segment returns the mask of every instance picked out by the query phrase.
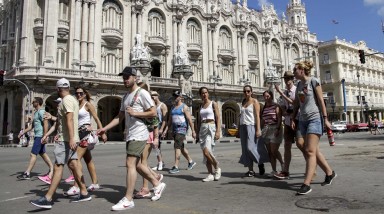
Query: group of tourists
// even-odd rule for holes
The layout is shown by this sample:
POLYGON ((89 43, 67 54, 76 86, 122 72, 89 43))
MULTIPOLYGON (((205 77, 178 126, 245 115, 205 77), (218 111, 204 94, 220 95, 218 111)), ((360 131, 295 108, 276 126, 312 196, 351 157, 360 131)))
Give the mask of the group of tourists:
MULTIPOLYGON (((84 87, 75 87, 75 98, 70 93, 70 82, 64 78, 57 81, 56 87, 59 98, 55 100, 58 112, 55 117, 42 109, 43 99, 35 96, 33 103, 35 111, 32 124, 24 132, 34 129, 34 141, 27 170, 17 178, 22 179, 30 179, 30 173, 36 162, 38 153, 49 167, 48 173, 38 178, 50 185, 46 194, 40 198, 30 202, 35 206, 47 209, 53 208, 52 198, 62 178, 64 165, 67 164, 74 179, 73 186, 65 192, 65 196, 77 196, 70 201, 75 202, 88 201, 92 199, 90 192, 100 188, 91 152, 95 145, 96 135, 107 141, 107 131, 125 121, 126 162, 127 174, 126 181, 127 185, 124 197, 116 204, 112 206, 112 210, 126 210, 134 207, 134 198, 151 198, 152 202, 160 199, 167 185, 163 181, 163 175, 158 173, 164 166, 159 137, 165 137, 170 129, 174 140, 174 163, 168 173, 175 174, 179 172, 180 158, 182 154, 188 162, 187 170, 192 170, 196 164, 189 154, 185 146, 187 133, 190 128, 193 138, 198 139, 203 155, 203 161, 207 168, 208 176, 202 179, 203 182, 218 181, 221 176, 221 169, 214 153, 214 147, 221 135, 221 124, 218 104, 210 99, 208 87, 200 87, 199 92, 202 102, 200 108, 200 126, 195 130, 189 108, 184 102, 185 94, 179 91, 173 93, 174 101, 169 113, 167 106, 160 101, 158 91, 148 91, 147 84, 137 84, 137 70, 132 67, 125 67, 121 74, 127 91, 122 100, 119 113, 113 120, 103 127, 97 115, 95 108, 90 102, 90 94, 84 87), (56 142, 54 152, 55 162, 53 165, 46 153, 45 147, 48 137, 54 133, 56 142), (86 187, 82 171, 81 158, 86 162, 92 183, 86 187), (148 158, 152 150, 155 151, 158 164, 152 168, 148 166, 148 158), (142 189, 135 192, 137 173, 143 177, 142 189), (96 131, 91 125, 92 117, 98 126, 96 131), (150 190, 149 183, 153 186, 153 196, 150 190), (50 129, 48 125, 49 121, 54 124, 50 129)), ((283 91, 275 84, 275 89, 281 96, 283 102, 275 103, 272 91, 267 90, 263 93, 264 105, 254 98, 251 85, 243 86, 244 97, 241 106, 239 122, 239 128, 241 143, 241 156, 238 162, 249 168, 246 177, 256 176, 254 162, 258 165, 259 175, 265 175, 265 163, 271 162, 272 171, 269 175, 278 179, 288 179, 292 144, 296 142, 297 147, 302 151, 306 164, 305 179, 297 194, 306 194, 312 191, 310 185, 318 164, 326 175, 322 185, 330 185, 336 176, 319 149, 319 139, 323 132, 323 121, 328 129, 330 128, 319 82, 316 78, 309 77, 312 63, 305 61, 296 64, 293 72, 286 71, 283 78, 287 89, 283 91), (284 138, 284 156, 279 152, 279 148, 284 138), (281 167, 281 171, 277 172, 277 162, 281 167), (298 83, 295 87, 294 81, 295 77, 298 83)), ((20 137, 25 133, 19 133, 20 137)))

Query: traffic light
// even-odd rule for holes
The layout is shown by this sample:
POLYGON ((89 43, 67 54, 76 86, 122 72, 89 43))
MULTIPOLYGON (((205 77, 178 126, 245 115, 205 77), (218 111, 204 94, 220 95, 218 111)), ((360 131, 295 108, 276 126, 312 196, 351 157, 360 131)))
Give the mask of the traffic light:
POLYGON ((358 50, 359 54, 359 57, 361 64, 365 64, 365 55, 364 50, 358 50))
POLYGON ((0 86, 3 86, 4 81, 4 77, 5 71, 4 70, 0 70, 0 86))

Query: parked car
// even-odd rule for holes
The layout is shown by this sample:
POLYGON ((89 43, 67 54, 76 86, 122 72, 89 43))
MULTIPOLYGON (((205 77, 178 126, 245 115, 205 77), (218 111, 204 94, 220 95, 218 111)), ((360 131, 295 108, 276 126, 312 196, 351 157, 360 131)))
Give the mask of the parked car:
POLYGON ((347 131, 347 126, 345 121, 335 121, 337 122, 332 122, 331 126, 331 130, 334 132, 341 132, 343 133, 347 131))
POLYGON ((367 131, 369 129, 368 124, 369 123, 356 123, 352 124, 348 124, 346 125, 348 133, 349 132, 363 131, 367 131))

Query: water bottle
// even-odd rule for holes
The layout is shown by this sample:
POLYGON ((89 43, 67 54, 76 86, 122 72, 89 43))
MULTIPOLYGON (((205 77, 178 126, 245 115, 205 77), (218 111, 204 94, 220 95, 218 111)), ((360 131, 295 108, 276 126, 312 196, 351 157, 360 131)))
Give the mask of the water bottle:
POLYGON ((334 134, 333 133, 331 129, 329 129, 328 128, 327 133, 329 144, 330 146, 334 146, 335 144, 334 134))

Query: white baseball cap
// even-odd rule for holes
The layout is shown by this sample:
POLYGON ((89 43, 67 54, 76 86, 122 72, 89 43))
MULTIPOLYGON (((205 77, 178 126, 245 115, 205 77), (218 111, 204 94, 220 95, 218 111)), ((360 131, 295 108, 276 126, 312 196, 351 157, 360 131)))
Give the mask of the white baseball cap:
POLYGON ((55 100, 53 101, 57 103, 58 103, 58 104, 62 102, 62 98, 58 97, 60 98, 58 98, 55 100))
POLYGON ((68 80, 64 78, 62 78, 58 80, 56 84, 56 87, 59 88, 69 88, 70 86, 70 84, 68 80))

